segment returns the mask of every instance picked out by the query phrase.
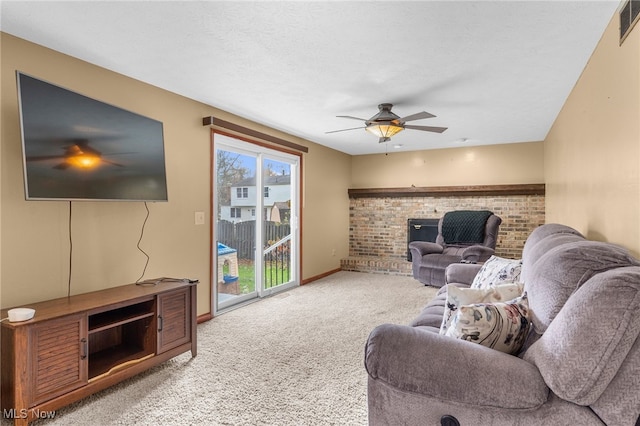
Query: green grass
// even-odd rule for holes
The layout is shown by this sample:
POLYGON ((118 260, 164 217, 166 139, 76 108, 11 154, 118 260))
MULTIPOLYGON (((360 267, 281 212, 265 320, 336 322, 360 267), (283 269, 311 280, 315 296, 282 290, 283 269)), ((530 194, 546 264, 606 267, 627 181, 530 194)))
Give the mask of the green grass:
POLYGON ((253 264, 247 264, 243 262, 239 266, 239 285, 241 294, 247 294, 253 292, 255 289, 255 270, 253 264))
MULTIPOLYGON (((239 263, 239 286, 242 294, 247 294, 253 292, 255 289, 255 269, 253 263, 245 261, 239 263)), ((266 272, 267 282, 264 284, 267 289, 281 284, 290 277, 288 268, 279 268, 278 270, 277 279, 275 268, 268 265, 266 267, 266 272), (273 273, 273 279, 271 278, 273 273), (284 274, 284 280, 282 277, 284 274)))

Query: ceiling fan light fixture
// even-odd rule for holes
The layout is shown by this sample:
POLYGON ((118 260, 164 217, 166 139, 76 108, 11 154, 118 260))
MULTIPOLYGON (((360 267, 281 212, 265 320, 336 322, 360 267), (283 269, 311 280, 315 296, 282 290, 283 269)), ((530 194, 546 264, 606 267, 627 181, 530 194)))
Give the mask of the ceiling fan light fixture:
MULTIPOLYGON (((407 125, 406 122, 410 121, 426 119, 435 117, 435 115, 424 111, 405 116, 401 118, 390 110, 394 105, 390 103, 383 103, 378 105, 379 112, 368 120, 353 116, 341 115, 337 117, 364 121, 364 127, 366 131, 378 137, 379 143, 389 142, 394 135, 406 129, 441 133, 448 129, 445 127, 438 127, 414 125, 407 125)), ((326 132, 327 133, 332 133, 360 129, 363 127, 357 127, 326 132)))
POLYGON ((81 153, 83 154, 75 155, 70 157, 66 160, 68 164, 77 168, 84 169, 90 169, 95 167, 99 165, 101 161, 100 157, 94 154, 81 153))
POLYGON ((391 122, 379 122, 368 125, 365 130, 380 138, 390 138, 400 132, 404 130, 404 127, 398 125, 391 122))

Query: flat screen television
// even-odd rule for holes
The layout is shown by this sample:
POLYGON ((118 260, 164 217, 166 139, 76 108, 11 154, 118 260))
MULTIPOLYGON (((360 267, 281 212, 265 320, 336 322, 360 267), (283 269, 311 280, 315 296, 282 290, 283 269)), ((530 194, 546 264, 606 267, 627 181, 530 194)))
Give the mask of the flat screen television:
POLYGON ((27 200, 61 200, 168 201, 166 178, 163 126, 161 122, 88 97, 17 71, 18 96, 22 141, 25 194, 27 200))

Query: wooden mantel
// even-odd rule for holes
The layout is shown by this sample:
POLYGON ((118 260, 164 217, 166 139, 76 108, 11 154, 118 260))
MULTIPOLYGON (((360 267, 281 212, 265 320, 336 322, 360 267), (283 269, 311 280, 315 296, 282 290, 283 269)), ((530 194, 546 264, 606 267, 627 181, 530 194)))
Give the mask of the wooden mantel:
POLYGON ((545 184, 514 184, 510 185, 488 185, 454 186, 413 187, 385 188, 352 188, 348 189, 348 194, 350 198, 418 197, 435 197, 458 196, 494 196, 517 195, 545 195, 545 184))

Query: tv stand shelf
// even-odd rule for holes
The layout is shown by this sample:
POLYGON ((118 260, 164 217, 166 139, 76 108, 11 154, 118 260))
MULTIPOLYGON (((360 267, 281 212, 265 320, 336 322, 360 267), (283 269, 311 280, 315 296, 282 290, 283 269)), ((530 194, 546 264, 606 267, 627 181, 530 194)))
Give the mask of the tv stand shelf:
POLYGON ((142 314, 136 314, 129 316, 121 318, 114 319, 113 322, 107 322, 103 325, 95 326, 89 325, 89 334, 91 334, 110 329, 114 327, 126 324, 132 322, 151 317, 154 315, 154 311, 142 314))
POLYGON ((89 334, 94 333, 117 326, 148 317, 154 316, 153 303, 153 298, 147 303, 139 303, 134 305, 130 305, 123 308, 112 310, 89 316, 89 334))
MULTIPOLYGON (((119 382, 184 352, 191 351, 192 357, 197 355, 196 328, 196 284, 185 282, 161 282, 153 287, 132 284, 29 305, 37 311, 33 319, 17 323, 3 322, 1 330, 2 408, 4 417, 12 417, 15 425, 26 425, 41 413, 55 410, 119 382)), ((1 312, 3 318, 7 316, 6 309, 1 312)))
POLYGON ((95 379, 111 372, 145 359, 154 353, 148 353, 140 348, 130 346, 121 345, 111 348, 92 354, 92 359, 89 366, 89 382, 95 379))

